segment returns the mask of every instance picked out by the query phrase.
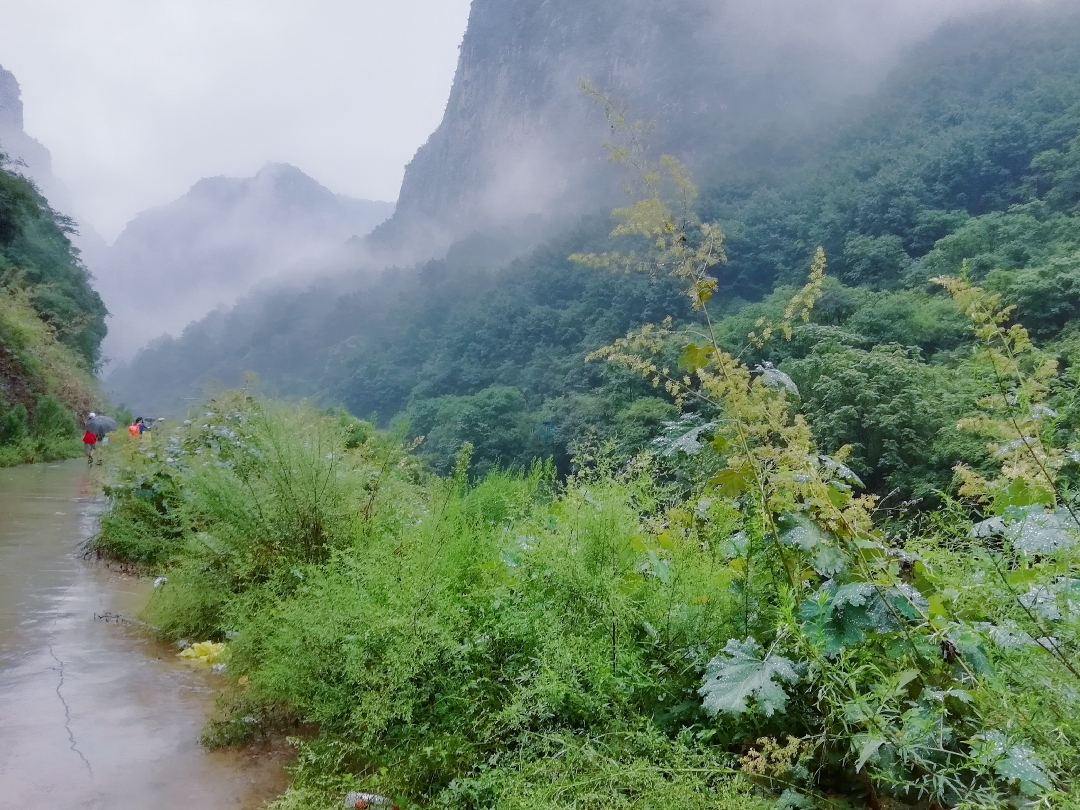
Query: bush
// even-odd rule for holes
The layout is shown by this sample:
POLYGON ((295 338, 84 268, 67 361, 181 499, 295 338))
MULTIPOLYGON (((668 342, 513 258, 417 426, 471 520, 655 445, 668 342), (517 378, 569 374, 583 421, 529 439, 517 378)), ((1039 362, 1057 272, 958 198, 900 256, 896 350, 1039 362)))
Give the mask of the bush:
POLYGON ((44 440, 69 439, 74 436, 76 429, 75 419, 63 404, 55 396, 47 395, 38 398, 37 404, 32 423, 32 430, 35 436, 44 440))
POLYGON ((29 435, 28 418, 28 413, 24 405, 18 403, 6 408, 0 403, 0 445, 11 445, 21 443, 29 435))
MULTIPOLYGON (((1076 610, 1080 507, 1066 471, 1076 466, 1075 394, 1050 355, 1036 348, 999 298, 961 278, 937 278, 954 305, 927 309, 964 314, 974 339, 952 366, 925 364, 917 347, 847 345, 837 324, 810 324, 811 308, 826 285, 824 250, 816 250, 808 283, 783 306, 769 300, 749 337, 758 352, 779 337, 826 333, 835 338, 783 366, 747 363, 722 348, 725 335, 664 323, 646 326, 589 356, 619 364, 670 394, 683 417, 663 422, 662 467, 652 452, 625 459, 604 448, 587 448, 561 483, 550 464, 499 472, 507 423, 527 416, 520 390, 501 387, 415 406, 416 423, 431 427, 445 479, 430 474, 385 433, 352 442, 355 426, 335 415, 224 394, 201 419, 150 446, 139 443, 113 474, 121 498, 151 486, 177 535, 162 532, 158 544, 171 576, 148 608, 161 631, 227 639, 238 712, 259 705, 318 724, 318 736, 302 744, 290 788, 278 808, 328 806, 350 787, 371 790, 414 804, 467 808, 761 806, 760 797, 782 807, 836 804, 913 807, 1004 808, 1077 805, 1080 737, 1080 611, 1076 610), (892 486, 929 458, 981 444, 983 450, 960 458, 933 508, 891 507, 865 492, 853 467, 892 486), (472 437, 484 442, 489 470, 472 487, 469 475, 472 437), (969 437, 969 444, 940 439, 949 424, 969 437)), ((718 282, 708 272, 724 255, 719 226, 676 216, 657 196, 618 211, 619 231, 648 237, 650 265, 669 269, 704 313, 718 282)), ((667 176, 688 201, 695 191, 677 161, 666 159, 645 177, 667 176)), ((660 420, 666 409, 644 401, 611 409, 660 420)), ((590 266, 640 265, 642 257, 576 256, 590 266)), ((833 296, 837 311, 855 311, 876 295, 833 296)), ((236 719, 225 717, 218 738, 235 737, 236 719)), ((567 408, 600 408, 595 400, 567 400, 567 408)))

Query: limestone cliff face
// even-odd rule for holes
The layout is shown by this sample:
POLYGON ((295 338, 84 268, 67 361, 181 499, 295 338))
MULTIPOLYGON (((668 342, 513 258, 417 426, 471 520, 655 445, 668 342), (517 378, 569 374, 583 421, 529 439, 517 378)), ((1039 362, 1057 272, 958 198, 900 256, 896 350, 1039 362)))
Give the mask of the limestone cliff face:
POLYGON ((442 245, 469 232, 509 224, 534 214, 548 216, 574 198, 570 208, 577 210, 606 196, 596 181, 607 169, 602 144, 608 132, 604 118, 578 90, 582 77, 620 94, 636 88, 636 75, 655 61, 656 45, 673 31, 652 3, 600 2, 593 0, 474 0, 455 79, 442 122, 407 168, 399 199, 399 215, 377 236, 382 239, 423 238, 442 245))
POLYGON ((16 77, 10 72, 0 67, 0 151, 8 158, 11 168, 32 178, 54 207, 62 209, 66 199, 53 200, 60 188, 52 172, 51 155, 41 143, 25 133, 21 91, 16 77))
POLYGON ((788 126, 827 102, 872 89, 903 48, 955 14, 992 4, 996 0, 802 0, 546 0, 474 0, 454 82, 442 122, 407 167, 395 216, 369 239, 369 246, 412 246, 415 256, 431 255, 470 231, 505 226, 531 216, 571 216, 609 200, 616 183, 601 146, 609 132, 601 112, 578 91, 581 77, 627 102, 632 116, 657 123, 652 139, 655 150, 675 153, 700 171, 715 171, 768 129, 788 126))

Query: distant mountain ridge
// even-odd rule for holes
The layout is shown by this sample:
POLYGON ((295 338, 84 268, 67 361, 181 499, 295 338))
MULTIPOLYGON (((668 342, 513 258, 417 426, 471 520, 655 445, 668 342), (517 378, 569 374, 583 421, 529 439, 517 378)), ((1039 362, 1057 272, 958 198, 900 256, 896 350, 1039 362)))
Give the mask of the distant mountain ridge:
MULTIPOLYGON (((1025 5, 1025 9, 946 26, 907 56, 875 95, 855 103, 807 139, 798 131, 785 142, 802 151, 752 169, 758 174, 702 182, 701 213, 710 221, 719 221, 727 234, 728 264, 719 270, 724 298, 733 309, 766 295, 777 285, 801 284, 814 246, 825 245, 831 274, 870 289, 924 283, 922 262, 932 248, 971 219, 984 228, 1044 182, 1031 166, 1036 155, 1051 149, 1042 173, 1058 163, 1076 127, 1080 16, 1025 5)), ((268 391, 344 404, 356 415, 386 418, 405 410, 454 423, 458 398, 489 396, 492 386, 517 388, 527 409, 552 401, 543 418, 573 433, 595 418, 565 403, 596 385, 597 366, 583 363, 583 356, 640 323, 680 314, 662 287, 636 277, 596 273, 566 260, 571 253, 609 251, 610 219, 596 215, 514 262, 499 252, 508 227, 460 240, 444 257, 401 272, 385 272, 373 286, 345 294, 330 285, 261 295, 188 326, 179 338, 157 342, 112 375, 107 383, 119 398, 144 410, 180 413, 211 381, 230 386, 253 370, 268 391), (433 411, 424 402, 444 399, 455 407, 433 411)), ((368 240, 375 240, 406 224, 404 195, 397 215, 368 240)), ((962 257, 985 251, 982 244, 952 247, 962 257)), ((733 331, 743 341, 755 322, 751 318, 733 331)))
POLYGON ((199 180, 186 194, 173 202, 139 213, 118 236, 97 273, 99 289, 114 315, 105 352, 116 357, 127 357, 151 339, 165 333, 178 334, 186 324, 223 304, 228 305, 260 283, 284 275, 301 263, 307 268, 318 267, 320 257, 338 248, 351 237, 365 235, 393 212, 393 203, 357 199, 334 193, 292 165, 269 162, 251 178, 210 177, 199 180))

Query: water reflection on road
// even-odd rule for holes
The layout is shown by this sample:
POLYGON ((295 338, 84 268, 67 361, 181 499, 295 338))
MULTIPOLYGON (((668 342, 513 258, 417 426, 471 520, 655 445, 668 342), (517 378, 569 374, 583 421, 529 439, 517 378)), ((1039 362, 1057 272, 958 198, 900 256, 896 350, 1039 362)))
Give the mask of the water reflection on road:
POLYGON ((214 676, 175 659, 172 649, 149 640, 135 628, 94 618, 109 612, 133 615, 147 596, 146 583, 80 560, 77 547, 89 536, 101 507, 84 461, 0 469, 0 808, 6 810, 97 808, 104 810, 144 810, 151 807, 182 806, 207 809, 256 807, 283 789, 285 783, 280 758, 251 752, 206 752, 198 746, 197 737, 213 701, 214 676))

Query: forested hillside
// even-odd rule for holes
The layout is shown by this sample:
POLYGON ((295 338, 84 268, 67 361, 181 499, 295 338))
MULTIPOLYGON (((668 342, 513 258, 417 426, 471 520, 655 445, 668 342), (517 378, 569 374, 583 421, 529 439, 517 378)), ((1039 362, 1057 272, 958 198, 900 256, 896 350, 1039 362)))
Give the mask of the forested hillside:
MULTIPOLYGON (((909 495, 944 485, 956 450, 949 426, 965 390, 957 381, 955 396, 924 401, 923 384, 934 378, 957 379, 951 370, 965 351, 958 312, 925 281, 934 274, 965 271, 1023 307, 1035 335, 1055 342, 1068 357, 1076 291, 1080 149, 1080 16, 1060 11, 1052 16, 1011 14, 948 27, 911 54, 876 93, 808 131, 780 131, 747 147, 742 173, 712 179, 703 191, 702 215, 719 223, 728 237, 718 301, 725 318, 716 326, 725 343, 748 358, 777 362, 802 384, 803 407, 826 444, 855 443, 861 471, 875 487, 900 487, 909 495), (824 246, 831 278, 824 299, 790 346, 758 352, 746 343, 755 319, 775 309, 804 274, 817 245, 824 246), (905 397, 927 407, 916 412, 897 404, 905 397)), ((446 470, 461 441, 472 441, 480 468, 552 455, 563 470, 575 445, 610 440, 628 451, 655 435, 674 412, 670 402, 634 378, 583 361, 585 354, 643 321, 690 317, 688 304, 668 278, 591 270, 567 259, 575 251, 605 249, 610 222, 598 216, 500 269, 496 234, 462 242, 444 258, 410 270, 390 270, 375 287, 340 297, 326 288, 254 301, 189 327, 183 337, 154 345, 109 381, 120 397, 143 407, 181 409, 209 379, 235 385, 244 371, 255 370, 267 390, 287 395, 314 395, 384 421, 407 412, 413 434, 427 437, 418 451, 446 470)))
POLYGON ((76 435, 77 419, 99 404, 99 395, 93 375, 100 359, 100 344, 105 334, 105 308, 68 238, 70 221, 52 210, 30 182, 16 174, 0 169, 0 465, 59 457, 78 451, 76 435))

